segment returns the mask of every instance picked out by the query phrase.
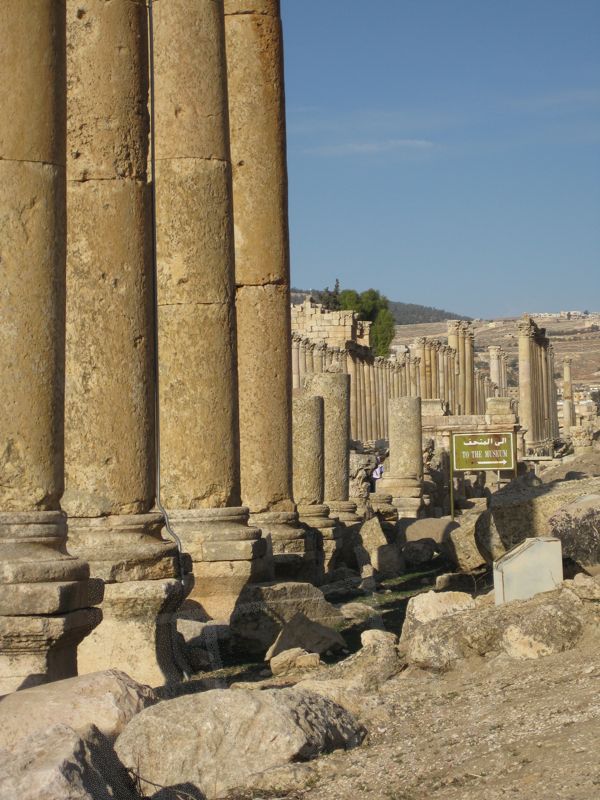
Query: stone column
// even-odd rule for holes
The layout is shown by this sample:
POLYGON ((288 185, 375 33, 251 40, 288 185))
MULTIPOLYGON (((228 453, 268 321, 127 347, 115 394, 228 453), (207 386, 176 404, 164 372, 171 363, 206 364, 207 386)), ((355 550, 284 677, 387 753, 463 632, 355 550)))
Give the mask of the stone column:
POLYGON ((464 358, 465 364, 465 413, 470 414, 474 413, 474 334, 469 323, 465 323, 465 354, 464 358))
MULTIPOLYGON (((160 372, 162 501, 193 562, 194 584, 186 604, 186 615, 196 606, 204 617, 228 619, 245 584, 269 578, 269 569, 265 558, 267 545, 258 528, 248 528, 248 508, 241 507, 236 366, 233 216, 231 191, 223 5, 205 0, 171 0, 155 5, 155 75, 157 234, 160 372)), ((298 344, 295 340, 296 366, 298 361, 298 344)))
POLYGON ((525 441, 526 447, 534 442, 533 419, 532 385, 531 386, 533 369, 532 360, 532 327, 530 318, 524 317, 519 320, 518 327, 519 386, 519 419, 521 427, 525 429, 525 441))
POLYGON ((305 383, 307 394, 322 397, 324 402, 324 502, 329 507, 331 516, 345 523, 353 523, 358 521, 356 514, 356 504, 349 501, 349 445, 350 423, 350 397, 349 376, 337 373, 321 373, 307 378, 305 383))
POLYGON ((567 434, 570 429, 575 423, 575 419, 573 399, 572 377, 571 367, 572 363, 572 358, 564 357, 563 362, 563 428, 567 434))
POLYGON ((432 363, 433 359, 433 344, 430 340, 426 340, 424 352, 425 354, 425 396, 427 399, 431 399, 433 395, 433 379, 432 375, 433 371, 433 367, 432 363))
POLYGON ((351 409, 350 413, 351 419, 351 438, 355 441, 359 440, 358 432, 359 430, 359 393, 357 375, 357 368, 354 351, 352 349, 348 355, 347 364, 350 377, 350 403, 351 409))
POLYGON ((300 387, 302 386, 304 377, 307 371, 306 358, 306 347, 307 341, 301 337, 299 347, 299 369, 300 387))
POLYGON ((501 361, 500 352, 501 348, 498 346, 489 346, 490 376, 492 381, 501 387, 501 361))
POLYGON ((290 552, 286 555, 290 563, 290 573, 294 580, 302 578, 321 584, 325 574, 335 568, 341 545, 336 521, 329 516, 329 507, 324 504, 324 399, 304 393, 293 397, 293 477, 294 497, 297 503, 300 521, 310 529, 313 535, 312 547, 296 554, 290 552))
POLYGON ((432 379, 432 398, 441 398, 440 389, 439 368, 441 343, 438 339, 431 342, 431 357, 432 379))
POLYGON ((423 472, 421 398, 404 397, 390 402, 390 433, 389 442, 390 446, 389 469, 378 483, 378 493, 384 492, 392 495, 392 502, 398 509, 400 517, 417 517, 422 505, 422 488, 423 472))
POLYGON ((366 380, 367 366, 364 357, 361 355, 358 362, 359 369, 360 387, 361 402, 360 405, 360 418, 361 432, 360 441, 363 442, 368 440, 368 419, 367 406, 368 400, 366 392, 366 380))
POLYGON ((427 383, 426 370, 426 359, 425 355, 426 341, 425 337, 418 337, 415 341, 413 347, 414 354, 419 360, 418 364, 419 372, 419 396, 423 397, 427 397, 426 390, 427 383))
POLYGON ((294 333, 292 335, 292 386, 294 390, 300 388, 300 338, 298 334, 294 333))
POLYGON ((155 478, 154 327, 153 323, 150 196, 147 174, 149 119, 146 5, 142 0, 114 0, 110 3, 67 1, 68 82, 67 185, 68 191, 65 450, 66 486, 63 505, 69 516, 69 549, 89 561, 93 575, 106 581, 102 623, 79 647, 79 672, 117 667, 141 682, 156 685, 181 678, 171 644, 171 617, 183 598, 179 557, 174 541, 162 539, 163 515, 155 512, 155 478))
POLYGON ((543 440, 552 439, 550 421, 550 387, 548 369, 548 343, 547 339, 542 342, 540 349, 541 375, 542 379, 541 383, 542 395, 542 414, 541 418, 543 427, 543 440))
POLYGON ((410 389, 409 396, 414 397, 418 396, 419 392, 418 391, 417 377, 419 372, 419 366, 416 357, 410 355, 408 360, 409 370, 409 387, 410 389))
POLYGON ((20 0, 7 0, 2 6, 0 49, 2 64, 0 138, 0 371, 4 388, 0 414, 0 694, 77 674, 77 645, 101 619, 101 611, 92 607, 102 599, 102 583, 89 580, 89 565, 66 554, 66 518, 59 507, 64 485, 63 421, 64 417, 65 232, 66 218, 65 189, 65 3, 24 3, 20 0))
POLYGON ((250 508, 252 521, 271 537, 277 570, 277 554, 284 554, 287 545, 295 547, 301 532, 292 495, 292 418, 291 414, 289 252, 282 32, 278 0, 265 0, 258 5, 248 0, 225 0, 225 21, 231 154, 233 169, 233 187, 239 403, 241 488, 242 502, 250 508))
POLYGON ((458 390, 459 414, 466 414, 466 351, 465 344, 466 332, 462 323, 460 322, 458 332, 458 382, 459 380, 458 390))
POLYGON ((416 396, 421 397, 421 359, 418 357, 415 358, 416 374, 416 382, 417 392, 416 396))

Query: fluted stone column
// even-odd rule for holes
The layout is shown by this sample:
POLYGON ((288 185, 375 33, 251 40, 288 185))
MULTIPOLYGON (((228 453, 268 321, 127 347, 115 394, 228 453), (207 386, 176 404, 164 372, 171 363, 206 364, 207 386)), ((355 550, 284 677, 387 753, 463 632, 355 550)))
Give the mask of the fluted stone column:
POLYGON ((497 385, 501 386, 500 354, 501 348, 498 346, 489 346, 490 377, 497 385))
POLYGON ((0 414, 0 695, 49 681, 70 677, 77 673, 77 644, 100 622, 101 612, 93 606, 102 600, 102 582, 89 580, 88 564, 66 554, 66 520, 60 505, 64 484, 63 422, 64 418, 65 231, 66 217, 65 190, 65 3, 36 2, 24 5, 21 0, 8 0, 1 6, 0 51, 2 61, 0 139, 0 374, 4 386, 0 414))
POLYGON ((411 355, 409 358, 409 382, 410 389, 409 396, 414 397, 418 396, 418 385, 417 378, 419 371, 419 365, 417 361, 417 358, 411 355))
POLYGON ((518 329, 519 388, 519 419, 521 427, 525 430, 525 440, 526 446, 531 444, 535 441, 533 427, 532 376, 533 369, 532 360, 532 339, 533 333, 531 324, 529 319, 526 317, 519 320, 518 329))
POLYGON ((325 456, 324 401, 321 396, 298 393, 293 397, 293 478, 294 494, 301 522, 308 527, 312 535, 312 547, 297 554, 296 559, 291 552, 286 556, 290 562, 290 572, 296 580, 302 578, 318 583, 335 568, 341 546, 340 533, 336 520, 329 516, 329 508, 324 502, 325 456))
POLYGON ((466 374, 467 370, 466 353, 466 331, 464 325, 460 322, 458 332, 458 350, 459 366, 458 370, 459 384, 459 414, 467 414, 466 374))
POLYGON ((231 155, 233 167, 233 183, 239 402, 241 486, 242 502, 250 508, 252 521, 272 540, 276 571, 279 554, 284 568, 286 547, 297 547, 302 534, 292 496, 292 425, 290 359, 291 322, 290 317, 287 181, 282 34, 278 0, 263 0, 258 4, 245 0, 225 0, 225 25, 228 78, 231 155))
POLYGON ((300 342, 301 340, 298 334, 294 333, 292 336, 292 386, 294 390, 300 388, 300 342))
POLYGON ((349 524, 357 522, 356 504, 349 500, 349 445, 350 423, 350 397, 349 376, 337 373, 323 373, 307 378, 305 382, 306 392, 313 396, 321 396, 324 401, 324 445, 325 449, 324 470, 324 502, 329 507, 331 516, 349 524))
POLYGON ((426 391, 427 383, 426 356, 425 357, 426 343, 426 339, 423 337, 419 337, 414 341, 413 349, 415 357, 419 359, 418 364, 419 379, 418 381, 419 395, 422 397, 427 397, 426 391))
POLYGON ((384 492, 392 495, 392 502, 398 509, 399 517, 417 517, 422 505, 422 489, 423 471, 421 398, 403 397, 390 402, 390 432, 389 443, 390 447, 389 468, 378 483, 378 492, 384 492))
POLYGON ((465 354, 464 358, 465 362, 465 413, 470 414, 474 413, 473 403, 474 405, 474 334, 469 323, 465 323, 465 354))
POLYGON ((361 409, 360 407, 361 419, 361 436, 360 441, 364 442, 368 440, 368 409, 367 386, 367 365, 363 354, 359 362, 360 372, 361 409))
POLYGON ((575 423, 575 417, 573 400, 572 377, 571 367, 572 363, 572 358, 565 357, 563 360, 563 422, 564 431, 568 433, 570 429, 575 423))
POLYGON ((69 545, 72 551, 89 561, 93 575, 106 580, 102 624, 79 646, 79 672, 115 667, 152 686, 180 678, 171 643, 171 616, 182 600, 180 564, 175 543, 162 537, 163 516, 155 511, 155 459, 152 282, 150 196, 147 180, 148 138, 148 70, 146 8, 143 0, 89 0, 84 5, 78 0, 67 0, 68 107, 67 162, 68 193, 65 454, 66 460, 66 488, 63 505, 69 516, 69 545))
POLYGON ((234 252, 223 5, 209 0, 170 0, 155 6, 155 80, 157 215, 162 501, 193 562, 194 584, 186 603, 186 613, 196 606, 211 617, 223 619, 231 614, 244 584, 268 579, 267 545, 258 528, 247 527, 248 509, 241 506, 240 491, 238 400, 236 372, 234 252))

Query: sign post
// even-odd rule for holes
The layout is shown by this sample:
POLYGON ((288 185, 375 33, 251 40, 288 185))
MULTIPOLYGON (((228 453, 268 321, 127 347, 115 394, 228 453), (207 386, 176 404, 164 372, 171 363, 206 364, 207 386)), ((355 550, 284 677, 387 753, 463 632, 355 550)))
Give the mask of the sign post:
POLYGON ((516 437, 513 431, 498 433, 453 433, 451 441, 450 464, 450 494, 451 516, 454 520, 454 489, 453 480, 455 472, 499 471, 504 470, 517 471, 516 447, 515 445, 516 437))

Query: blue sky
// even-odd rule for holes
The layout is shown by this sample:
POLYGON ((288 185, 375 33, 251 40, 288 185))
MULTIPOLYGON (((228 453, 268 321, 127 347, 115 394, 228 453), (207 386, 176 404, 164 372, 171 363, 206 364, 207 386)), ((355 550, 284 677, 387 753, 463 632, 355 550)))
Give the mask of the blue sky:
POLYGON ((378 288, 391 299, 426 304, 474 316, 507 316, 529 311, 572 309, 600 310, 600 0, 281 0, 285 44, 292 285, 317 289, 340 279, 343 288, 378 288))

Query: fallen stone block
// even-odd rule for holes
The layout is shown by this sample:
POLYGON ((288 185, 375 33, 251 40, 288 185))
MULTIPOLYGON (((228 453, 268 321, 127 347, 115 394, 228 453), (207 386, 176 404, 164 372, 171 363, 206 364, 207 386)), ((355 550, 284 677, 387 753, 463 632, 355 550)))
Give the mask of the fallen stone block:
POLYGON ((548 535, 560 539, 562 545, 563 557, 572 559, 576 564, 585 569, 600 567, 600 494, 591 494, 583 496, 561 508, 550 518, 549 523, 548 535))
POLYGON ((269 665, 274 676, 281 676, 299 672, 317 669, 321 665, 319 653, 310 653, 300 647, 296 647, 279 653, 271 658, 269 665))
POLYGON ((360 744, 366 732, 350 713, 325 698, 298 689, 261 690, 215 690, 165 701, 147 709, 132 720, 117 740, 116 751, 123 763, 137 775, 143 792, 153 794, 161 789, 161 800, 176 800, 176 786, 186 787, 189 794, 200 792, 208 799, 221 797, 227 792, 250 784, 259 773, 291 762, 309 760, 323 753, 360 744))
POLYGON ((266 653, 265 660, 269 660, 280 653, 293 648, 301 648, 307 652, 320 654, 337 649, 345 647, 345 642, 343 638, 336 630, 309 619, 303 613, 299 612, 288 622, 284 626, 271 646, 266 653))
POLYGON ((273 583, 248 585, 241 594, 230 620, 230 628, 234 646, 243 651, 262 656, 273 643, 286 623, 301 611, 308 619, 328 627, 334 627, 344 622, 341 613, 327 601, 319 589, 307 583, 281 582, 273 583))
POLYGON ((115 739, 131 718, 148 706, 157 701, 157 696, 150 687, 140 684, 119 670, 111 669, 54 682, 23 690, 5 696, 0 703, 0 748, 11 749, 19 745, 19 740, 45 730, 58 723, 65 725, 83 735, 93 724, 103 735, 115 739))
POLYGON ((113 751, 110 742, 93 726, 89 728, 84 737, 67 726, 59 724, 44 730, 39 730, 31 736, 20 740, 18 748, 11 751, 0 749, 0 800, 141 800, 133 781, 113 751))
POLYGON ((404 622, 399 642, 403 643, 412 636, 419 627, 424 624, 440 618, 456 614, 475 608, 475 601, 469 594, 461 592, 445 592, 441 593, 431 591, 411 597, 408 602, 404 622))

